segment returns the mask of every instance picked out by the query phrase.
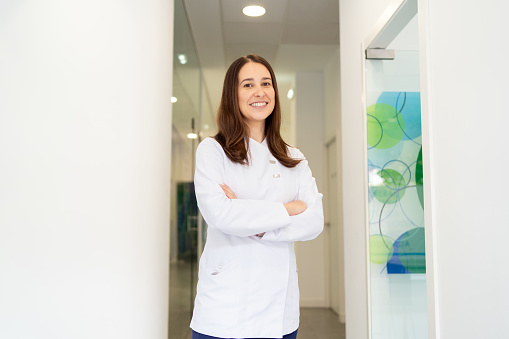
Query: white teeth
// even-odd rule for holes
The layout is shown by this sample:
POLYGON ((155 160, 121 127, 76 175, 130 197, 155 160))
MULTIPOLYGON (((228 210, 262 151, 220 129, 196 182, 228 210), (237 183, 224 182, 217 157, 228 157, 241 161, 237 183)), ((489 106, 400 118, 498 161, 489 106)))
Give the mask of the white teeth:
POLYGON ((258 102, 250 104, 250 106, 259 107, 264 106, 267 104, 264 102, 258 102))

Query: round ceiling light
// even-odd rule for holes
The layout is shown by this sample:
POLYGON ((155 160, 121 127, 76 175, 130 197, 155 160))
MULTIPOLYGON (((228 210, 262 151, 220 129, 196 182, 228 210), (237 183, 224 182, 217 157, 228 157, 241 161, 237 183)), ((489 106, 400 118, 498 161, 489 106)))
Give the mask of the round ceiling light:
POLYGON ((258 6, 248 6, 243 8, 243 13, 247 16, 256 17, 264 15, 266 11, 264 7, 258 6))
POLYGON ((184 65, 185 64, 187 63, 187 56, 184 54, 179 54, 178 57, 180 63, 184 65))

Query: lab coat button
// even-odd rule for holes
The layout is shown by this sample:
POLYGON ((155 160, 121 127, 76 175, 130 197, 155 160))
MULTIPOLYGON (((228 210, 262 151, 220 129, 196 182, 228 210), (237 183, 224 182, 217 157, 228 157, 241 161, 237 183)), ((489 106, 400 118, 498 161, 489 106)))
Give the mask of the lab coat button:
POLYGON ((221 270, 223 266, 222 265, 218 265, 218 269, 220 269, 221 270))

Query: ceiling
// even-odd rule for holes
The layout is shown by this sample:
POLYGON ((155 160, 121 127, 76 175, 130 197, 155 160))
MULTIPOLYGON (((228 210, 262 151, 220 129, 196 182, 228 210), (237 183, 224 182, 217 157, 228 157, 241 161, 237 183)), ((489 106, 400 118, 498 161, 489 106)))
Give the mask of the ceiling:
MULTIPOLYGON (((276 73, 281 93, 295 85, 295 73, 302 71, 322 71, 325 65, 339 48, 339 4, 338 0, 181 0, 189 22, 190 32, 180 36, 175 32, 176 46, 179 39, 193 42, 201 69, 211 109, 214 113, 219 103, 225 71, 232 61, 240 56, 252 53, 261 55, 270 62, 276 73), (266 15, 255 18, 245 16, 242 12, 242 8, 249 5, 260 5, 266 8, 266 15)), ((185 18, 178 18, 177 1, 176 2, 176 22, 185 18)))

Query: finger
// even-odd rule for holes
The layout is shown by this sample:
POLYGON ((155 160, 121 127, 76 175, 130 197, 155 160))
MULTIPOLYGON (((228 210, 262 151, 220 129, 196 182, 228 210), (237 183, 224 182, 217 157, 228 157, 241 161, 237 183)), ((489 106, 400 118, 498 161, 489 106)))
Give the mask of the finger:
POLYGON ((226 194, 232 199, 236 199, 236 195, 235 194, 228 186, 224 184, 224 187, 222 187, 225 193, 226 194))
POLYGON ((231 199, 235 199, 237 198, 235 194, 228 186, 224 184, 220 184, 220 186, 223 190, 223 191, 227 197, 227 198, 231 199))
POLYGON ((227 193, 228 192, 227 190, 228 188, 229 187, 223 184, 219 184, 221 188, 223 191, 223 192, 227 193))
POLYGON ((227 185, 223 183, 224 184, 220 184, 220 186, 224 189, 230 190, 231 191, 230 187, 227 185))
POLYGON ((230 194, 233 192, 226 186, 221 186, 222 189, 225 194, 230 194))

